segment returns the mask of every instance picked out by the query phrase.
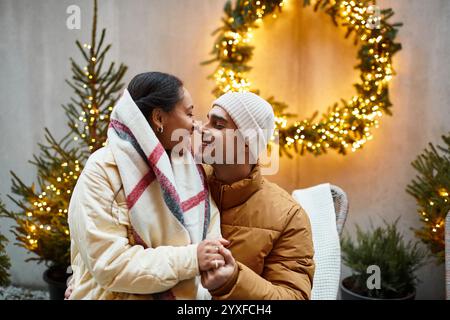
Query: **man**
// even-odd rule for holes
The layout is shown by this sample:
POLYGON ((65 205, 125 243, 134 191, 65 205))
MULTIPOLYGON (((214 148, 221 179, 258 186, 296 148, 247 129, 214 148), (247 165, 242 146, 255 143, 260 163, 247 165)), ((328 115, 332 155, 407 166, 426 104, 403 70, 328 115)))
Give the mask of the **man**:
POLYGON ((274 114, 271 105, 260 97, 252 93, 226 93, 216 100, 208 116, 209 121, 203 128, 203 157, 208 158, 207 150, 216 149, 211 154, 217 157, 217 152, 222 151, 224 161, 233 151, 234 164, 215 160, 212 164, 213 171, 209 169, 209 188, 221 214, 221 226, 222 236, 231 242, 227 249, 222 247, 218 250, 225 258, 226 265, 213 271, 202 272, 202 285, 210 291, 214 299, 310 299, 314 270, 312 234, 308 216, 295 200, 285 191, 261 176, 261 169, 256 160, 260 152, 266 147, 274 129, 274 114), (242 163, 235 160, 243 154, 236 154, 237 148, 229 146, 230 139, 225 138, 230 131, 238 130, 240 139, 246 141, 242 163))

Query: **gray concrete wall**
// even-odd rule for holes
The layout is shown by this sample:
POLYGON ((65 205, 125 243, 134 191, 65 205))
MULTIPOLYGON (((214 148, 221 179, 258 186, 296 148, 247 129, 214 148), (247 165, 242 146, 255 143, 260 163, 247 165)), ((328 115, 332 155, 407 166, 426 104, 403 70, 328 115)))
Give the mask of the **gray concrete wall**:
MULTIPOLYGON (((325 182, 341 186, 349 195, 351 209, 346 229, 352 233, 354 222, 367 226, 371 217, 377 224, 382 217, 392 220, 399 216, 407 239, 413 238, 410 228, 420 226, 414 200, 404 192, 405 187, 415 174, 410 163, 429 141, 439 142, 441 134, 450 130, 450 60, 450 0, 379 0, 380 7, 392 7, 396 13, 394 20, 405 22, 398 37, 404 48, 396 57, 394 66, 398 74, 392 82, 393 117, 384 117, 379 129, 374 132, 374 139, 360 151, 344 157, 333 153, 320 157, 306 156, 283 160, 279 174, 271 178, 289 191, 325 182)), ((0 194, 4 200, 10 188, 9 170, 13 170, 31 184, 36 171, 26 162, 37 150, 36 143, 42 141, 45 126, 60 136, 66 132, 65 115, 60 105, 68 101, 72 93, 63 80, 71 76, 68 57, 80 58, 74 44, 75 39, 89 42, 91 14, 91 2, 87 0, 0 0, 0 129, 0 194), (82 30, 72 31, 66 28, 66 7, 75 3, 82 8, 82 30)), ((224 1, 194 0, 129 0, 100 0, 100 26, 107 27, 107 41, 113 43, 110 58, 128 65, 127 83, 135 73, 150 70, 160 70, 176 74, 183 79, 195 99, 197 116, 204 119, 213 98, 211 94, 212 84, 206 77, 214 67, 200 67, 199 62, 206 59, 214 41, 210 34, 220 23, 224 1)), ((286 12, 277 20, 264 22, 263 27, 255 32, 256 49, 251 80, 261 89, 264 96, 274 95, 289 104, 292 112, 298 113, 300 118, 310 117, 314 110, 324 111, 327 106, 354 93, 352 85, 359 75, 352 69, 356 62, 356 48, 343 37, 343 30, 335 28, 324 14, 316 14, 310 9, 301 9, 291 0, 286 12)), ((42 286, 41 274, 45 267, 23 262, 29 255, 11 243, 7 248, 12 260, 12 279, 15 283, 33 286, 42 286)), ((431 263, 419 272, 421 283, 418 289, 418 298, 444 298, 444 268, 431 263)), ((1 219, 1 231, 5 234, 11 223, 1 219)))

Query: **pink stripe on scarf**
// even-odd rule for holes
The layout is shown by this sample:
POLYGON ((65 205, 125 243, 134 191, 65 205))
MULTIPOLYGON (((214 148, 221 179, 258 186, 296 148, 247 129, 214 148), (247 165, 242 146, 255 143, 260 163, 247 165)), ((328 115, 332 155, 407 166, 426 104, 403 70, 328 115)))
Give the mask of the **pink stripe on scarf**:
POLYGON ((165 151, 161 143, 158 143, 157 145, 148 158, 148 161, 151 166, 156 166, 156 165, 159 160, 161 156, 165 151))
POLYGON ((196 206, 201 202, 205 200, 207 195, 207 190, 202 190, 201 192, 187 200, 182 203, 182 208, 183 212, 185 212, 196 206))
MULTIPOLYGON (((155 180, 156 176, 152 168, 138 183, 133 189, 131 193, 127 196, 127 203, 129 210, 133 207, 147 187, 155 180)), ((153 166, 156 166, 156 164, 163 153, 164 149, 161 144, 158 144, 156 148, 152 152, 148 158, 149 163, 153 166)))
POLYGON ((127 197, 127 204, 130 211, 132 207, 133 207, 147 187, 154 181, 156 177, 153 171, 149 171, 138 183, 133 189, 127 197))
POLYGON ((134 135, 130 129, 125 125, 119 121, 115 119, 111 119, 110 122, 109 127, 115 128, 113 127, 116 126, 123 131, 130 135, 133 139, 137 141, 134 135))

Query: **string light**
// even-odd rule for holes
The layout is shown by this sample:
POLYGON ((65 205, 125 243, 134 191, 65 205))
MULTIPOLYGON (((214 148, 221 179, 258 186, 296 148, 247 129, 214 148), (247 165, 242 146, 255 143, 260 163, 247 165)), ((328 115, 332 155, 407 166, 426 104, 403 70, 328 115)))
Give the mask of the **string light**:
POLYGON ((438 190, 439 195, 442 197, 448 197, 449 195, 448 191, 444 188, 442 188, 438 190))
MULTIPOLYGON (((392 67, 392 56, 401 46, 393 41, 395 36, 390 30, 396 29, 380 17, 373 17, 362 2, 335 0, 324 5, 324 9, 337 21, 349 24, 364 48, 362 52, 361 75, 362 82, 357 84, 358 94, 353 96, 348 103, 333 107, 329 115, 325 115, 318 123, 308 119, 288 126, 288 120, 292 117, 279 110, 278 106, 285 104, 272 100, 276 115, 276 126, 279 131, 279 145, 288 152, 292 150, 295 140, 300 147, 300 153, 307 151, 317 155, 325 153, 325 149, 332 148, 343 154, 350 148, 354 152, 373 139, 372 130, 379 127, 379 120, 385 111, 389 113, 388 84, 395 72, 392 67), (371 28, 369 21, 380 23, 381 29, 371 28), (302 134, 299 134, 300 125, 302 134)), ((252 45, 253 37, 251 26, 252 22, 259 22, 268 15, 278 17, 276 10, 280 11, 287 5, 286 1, 259 1, 240 1, 232 10, 232 15, 225 18, 228 23, 224 25, 220 35, 214 46, 216 59, 220 62, 212 77, 216 85, 213 93, 217 96, 230 91, 240 92, 247 91, 258 92, 249 81, 249 63, 253 49, 252 45), (243 23, 236 25, 236 16, 242 17, 243 23)))

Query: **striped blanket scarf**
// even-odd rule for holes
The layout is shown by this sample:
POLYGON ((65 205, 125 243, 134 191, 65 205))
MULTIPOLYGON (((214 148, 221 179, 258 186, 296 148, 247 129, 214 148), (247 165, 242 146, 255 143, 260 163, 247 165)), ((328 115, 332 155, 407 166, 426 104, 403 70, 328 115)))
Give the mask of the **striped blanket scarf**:
POLYGON ((145 248, 163 245, 177 245, 181 246, 199 242, 206 237, 210 216, 210 200, 205 173, 202 166, 196 164, 190 152, 169 157, 146 119, 133 100, 129 93, 126 89, 112 112, 108 132, 108 142, 116 161, 123 185, 127 203, 134 240, 145 248), (172 224, 170 228, 164 228, 168 224, 172 224))

